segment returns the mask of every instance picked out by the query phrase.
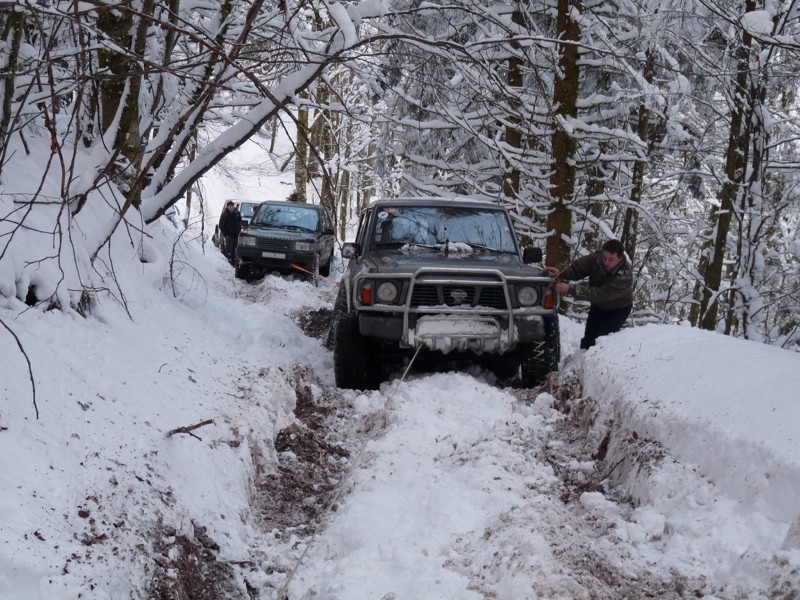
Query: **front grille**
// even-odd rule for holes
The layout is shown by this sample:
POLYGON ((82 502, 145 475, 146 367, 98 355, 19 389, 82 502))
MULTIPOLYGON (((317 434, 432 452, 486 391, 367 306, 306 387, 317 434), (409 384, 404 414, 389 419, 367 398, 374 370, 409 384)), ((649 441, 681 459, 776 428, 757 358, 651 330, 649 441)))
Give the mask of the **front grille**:
POLYGON ((293 242, 289 240, 276 239, 272 238, 264 238, 255 236, 255 242, 256 248, 262 250, 282 252, 287 252, 293 250, 293 242))
POLYGON ((480 296, 476 300, 475 305, 485 306, 495 308, 507 309, 504 289, 500 287, 495 286, 493 287, 487 287, 479 288, 480 296))
POLYGON ((434 306, 444 304, 439 293, 437 286, 431 285, 415 285, 413 292, 411 302, 411 307, 424 306, 434 306))
POLYGON ((498 309, 507 310, 505 294, 503 288, 499 286, 474 286, 466 285, 462 286, 427 284, 419 284, 414 286, 411 302, 411 307, 430 306, 480 306, 498 309))

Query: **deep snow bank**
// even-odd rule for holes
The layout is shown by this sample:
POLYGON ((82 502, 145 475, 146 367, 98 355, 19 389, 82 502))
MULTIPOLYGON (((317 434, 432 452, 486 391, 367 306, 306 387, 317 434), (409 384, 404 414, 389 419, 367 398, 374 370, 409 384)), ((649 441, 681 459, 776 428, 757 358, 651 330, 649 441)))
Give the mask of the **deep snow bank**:
MULTIPOLYGON (((285 313, 290 284, 278 279, 250 288, 264 296, 259 304, 236 297, 238 286, 226 261, 212 249, 209 257, 200 257, 196 238, 175 242, 180 232, 164 219, 146 229, 139 247, 115 243, 114 279, 108 279, 109 292, 99 292, 87 318, 69 310, 46 310, 47 306, 28 307, 13 296, 0 298, 0 318, 19 341, 25 355, 7 330, 0 337, 0 451, 6 467, 0 471, 0 598, 41 598, 54 599, 143 597, 158 558, 170 569, 178 552, 176 536, 194 537, 198 526, 218 545, 219 560, 248 560, 252 542, 262 534, 254 524, 251 502, 257 477, 275 466, 273 439, 279 429, 292 420, 296 394, 289 374, 301 355, 320 372, 329 369, 320 342, 308 339, 285 313), (150 546, 155 540, 167 549, 163 554, 150 546), (201 424, 187 433, 171 432, 201 424)), ((307 302, 323 302, 310 286, 301 285, 307 302)))
MULTIPOLYGON (((573 359, 574 368, 580 369, 584 396, 594 398, 600 405, 591 428, 598 444, 612 427, 617 431, 610 439, 607 461, 621 460, 627 436, 657 441, 673 456, 687 465, 693 465, 724 495, 738 504, 739 511, 756 513, 786 525, 800 514, 800 355, 773 347, 682 326, 650 325, 631 329, 603 339, 597 347, 573 359)), ((638 488, 634 478, 628 478, 627 490, 634 498, 653 492, 650 486, 638 488)))

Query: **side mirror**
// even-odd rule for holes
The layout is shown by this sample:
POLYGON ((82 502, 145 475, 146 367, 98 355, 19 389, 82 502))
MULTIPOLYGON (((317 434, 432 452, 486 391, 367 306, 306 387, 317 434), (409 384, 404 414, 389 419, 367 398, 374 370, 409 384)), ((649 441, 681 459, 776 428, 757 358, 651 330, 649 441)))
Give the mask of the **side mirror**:
POLYGON ((322 230, 323 235, 334 235, 334 231, 333 228, 323 228, 323 232, 322 230))
POLYGON ((524 264, 539 263, 543 261, 543 252, 541 248, 537 247, 526 247, 523 251, 523 260, 524 264))
POLYGON ((356 258, 361 252, 361 248, 359 244, 354 242, 345 242, 342 247, 341 254, 343 258, 348 259, 356 258))

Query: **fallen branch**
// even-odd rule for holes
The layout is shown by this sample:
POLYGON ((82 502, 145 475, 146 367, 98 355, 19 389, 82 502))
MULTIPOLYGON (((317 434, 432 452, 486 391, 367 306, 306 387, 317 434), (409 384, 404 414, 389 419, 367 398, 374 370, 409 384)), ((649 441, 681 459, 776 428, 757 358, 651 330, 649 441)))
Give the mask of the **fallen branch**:
POLYGON ((167 437, 170 437, 175 434, 180 433, 184 433, 192 436, 201 441, 203 440, 198 436, 192 433, 193 430, 197 429, 206 425, 213 424, 213 419, 208 419, 190 426, 180 427, 172 430, 167 433, 167 437))
POLYGON ((32 400, 36 418, 38 421, 39 417, 39 412, 36 400, 36 388, 32 370, 32 366, 29 358, 19 338, 11 328, 0 318, 0 323, 14 338, 20 351, 25 359, 27 364, 29 377, 31 383, 32 395, 32 400))

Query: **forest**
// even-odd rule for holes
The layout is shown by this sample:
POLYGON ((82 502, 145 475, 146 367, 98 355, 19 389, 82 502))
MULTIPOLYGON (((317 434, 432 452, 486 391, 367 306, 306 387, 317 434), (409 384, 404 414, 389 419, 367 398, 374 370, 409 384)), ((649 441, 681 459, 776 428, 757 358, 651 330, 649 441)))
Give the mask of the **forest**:
POLYGON ((523 242, 544 247, 547 265, 558 265, 598 248, 607 237, 623 241, 636 276, 635 323, 673 322, 800 351, 800 198, 798 88, 800 77, 800 3, 796 0, 373 0, 334 2, 323 0, 124 0, 0 0, 0 295, 40 307, 90 313, 98 293, 124 303, 124 290, 115 285, 110 246, 120 232, 147 263, 146 225, 167 216, 186 234, 195 236, 207 203, 199 180, 245 142, 257 142, 277 169, 293 173, 300 200, 325 204, 336 215, 341 242, 347 226, 372 199, 395 195, 483 198, 510 207, 523 242), (272 143, 281 129, 296 131, 292 154, 280 155, 272 143))

